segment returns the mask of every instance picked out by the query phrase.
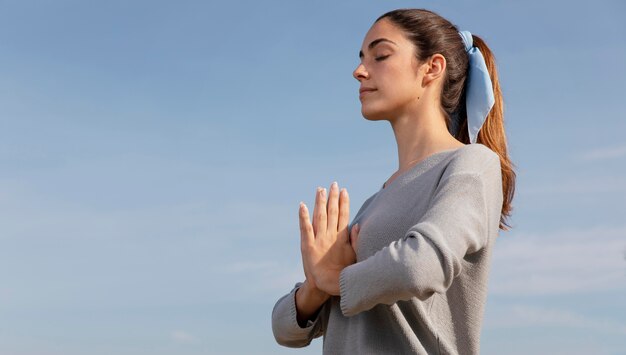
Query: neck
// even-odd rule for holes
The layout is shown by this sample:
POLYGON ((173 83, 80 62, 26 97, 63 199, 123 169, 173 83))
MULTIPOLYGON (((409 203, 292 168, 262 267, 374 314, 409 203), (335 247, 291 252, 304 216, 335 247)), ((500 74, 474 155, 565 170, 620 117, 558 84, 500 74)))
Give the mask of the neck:
POLYGON ((457 148, 464 145, 451 135, 446 127, 444 114, 438 109, 434 107, 417 109, 410 114, 403 114, 390 121, 396 140, 398 152, 398 171, 404 171, 416 163, 433 154, 443 150, 457 148))

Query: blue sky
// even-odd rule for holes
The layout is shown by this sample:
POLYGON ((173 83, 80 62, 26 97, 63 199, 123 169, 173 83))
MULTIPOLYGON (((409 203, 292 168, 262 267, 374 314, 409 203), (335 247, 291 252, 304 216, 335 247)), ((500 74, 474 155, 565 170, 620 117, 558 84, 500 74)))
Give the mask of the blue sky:
POLYGON ((427 1, 343 2, 247 1, 0 1, 0 354, 320 354, 321 338, 304 350, 278 347, 271 334, 270 317, 274 302, 304 278, 300 259, 297 211, 299 200, 311 203, 315 187, 337 181, 351 192, 352 214, 397 168, 394 137, 388 124, 367 122, 360 114, 357 81, 352 77, 364 35, 378 15, 397 7, 422 7, 434 10, 464 29, 482 36, 495 52, 504 93, 506 122, 511 155, 519 170, 512 231, 500 234, 494 254, 482 343, 483 354, 626 354, 626 340, 626 118, 625 113, 626 7, 622 1, 427 1))

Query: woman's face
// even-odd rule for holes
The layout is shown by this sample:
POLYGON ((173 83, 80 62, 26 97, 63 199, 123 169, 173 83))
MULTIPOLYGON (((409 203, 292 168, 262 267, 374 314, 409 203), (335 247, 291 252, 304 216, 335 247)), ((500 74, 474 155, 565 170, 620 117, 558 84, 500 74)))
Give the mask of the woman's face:
POLYGON ((383 18, 372 26, 366 35, 359 54, 361 62, 352 74, 360 83, 360 89, 374 89, 370 91, 360 92, 359 98, 362 105, 361 111, 364 117, 369 120, 389 120, 411 111, 417 104, 422 91, 421 79, 423 74, 419 67, 418 60, 415 55, 415 47, 394 24, 383 18))

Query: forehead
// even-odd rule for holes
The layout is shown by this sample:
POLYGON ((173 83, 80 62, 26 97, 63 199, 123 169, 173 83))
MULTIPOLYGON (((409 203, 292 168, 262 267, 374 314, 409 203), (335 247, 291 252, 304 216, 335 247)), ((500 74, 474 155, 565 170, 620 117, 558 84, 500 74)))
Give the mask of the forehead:
MULTIPOLYGON (((373 24, 366 34, 366 35, 363 41, 361 50, 364 51, 368 50, 368 45, 373 41, 380 38, 385 38, 394 42, 399 46, 403 47, 408 44, 408 42, 403 33, 398 27, 394 25, 387 19, 384 18, 373 24)), ((384 43, 389 43, 387 42, 381 42, 384 43)))

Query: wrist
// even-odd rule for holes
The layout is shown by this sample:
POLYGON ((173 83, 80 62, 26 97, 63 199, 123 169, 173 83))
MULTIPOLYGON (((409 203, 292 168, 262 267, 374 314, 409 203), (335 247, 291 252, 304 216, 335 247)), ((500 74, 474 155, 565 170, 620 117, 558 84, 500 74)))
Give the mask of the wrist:
POLYGON ((316 287, 311 286, 311 285, 308 280, 305 280, 305 281, 301 287, 301 291, 303 291, 303 296, 307 299, 314 301, 319 301, 323 302, 330 298, 330 295, 316 287))
POLYGON ((340 270, 327 270, 326 272, 320 275, 315 279, 316 285, 318 285, 319 290, 324 293, 330 296, 334 295, 338 296, 340 295, 339 290, 339 282, 340 270))

